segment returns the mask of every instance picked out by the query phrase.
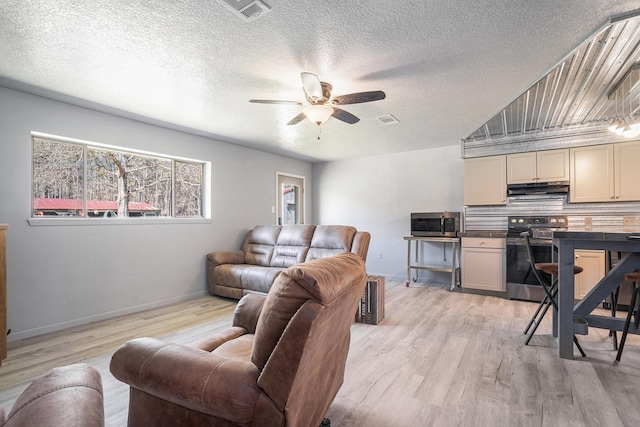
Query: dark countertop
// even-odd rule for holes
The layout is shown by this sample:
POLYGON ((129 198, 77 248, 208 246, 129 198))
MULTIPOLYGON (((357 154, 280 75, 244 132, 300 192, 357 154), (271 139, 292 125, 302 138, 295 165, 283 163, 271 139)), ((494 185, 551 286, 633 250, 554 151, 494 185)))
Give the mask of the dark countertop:
POLYGON ((636 226, 631 227, 613 228, 608 227, 598 228, 590 228, 562 231, 553 231, 553 239, 589 240, 598 240, 617 241, 636 240, 640 241, 640 227, 636 226))

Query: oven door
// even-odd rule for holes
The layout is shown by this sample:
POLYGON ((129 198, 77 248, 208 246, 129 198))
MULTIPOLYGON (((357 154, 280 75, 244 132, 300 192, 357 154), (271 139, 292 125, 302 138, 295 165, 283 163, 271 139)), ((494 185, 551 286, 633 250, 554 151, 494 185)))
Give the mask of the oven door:
MULTIPOLYGON (((507 260, 506 265, 507 283, 506 288, 507 294, 507 298, 540 302, 544 297, 544 291, 537 281, 530 264, 528 257, 526 245, 524 238, 518 237, 511 237, 507 239, 507 260)), ((552 254, 553 248, 551 239, 530 239, 533 255, 536 262, 552 262, 552 254)))

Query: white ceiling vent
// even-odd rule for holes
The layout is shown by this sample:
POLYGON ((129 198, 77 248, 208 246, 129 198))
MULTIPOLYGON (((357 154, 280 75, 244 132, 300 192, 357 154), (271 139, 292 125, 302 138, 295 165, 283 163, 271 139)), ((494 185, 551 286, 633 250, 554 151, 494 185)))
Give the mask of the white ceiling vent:
POLYGON ((270 7, 260 0, 217 0, 221 3, 226 6, 232 11, 238 15, 247 22, 250 22, 262 16, 270 11, 270 7))
POLYGON ((384 124, 388 125, 391 124, 396 124, 400 122, 392 115, 390 114, 386 115, 385 115, 377 117, 375 118, 384 124))

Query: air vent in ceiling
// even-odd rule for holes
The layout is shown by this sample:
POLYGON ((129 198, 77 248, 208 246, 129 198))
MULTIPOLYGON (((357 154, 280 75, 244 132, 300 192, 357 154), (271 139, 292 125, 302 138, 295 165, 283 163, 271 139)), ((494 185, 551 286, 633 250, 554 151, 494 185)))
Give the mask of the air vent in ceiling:
POLYGON ((245 22, 250 22, 262 16, 270 11, 270 7, 261 1, 259 0, 217 0, 221 3, 229 8, 233 12, 241 17, 245 22))
POLYGON ((392 115, 390 114, 387 115, 385 115, 377 117, 377 121, 378 120, 384 124, 388 125, 391 124, 396 124, 400 122, 392 115))

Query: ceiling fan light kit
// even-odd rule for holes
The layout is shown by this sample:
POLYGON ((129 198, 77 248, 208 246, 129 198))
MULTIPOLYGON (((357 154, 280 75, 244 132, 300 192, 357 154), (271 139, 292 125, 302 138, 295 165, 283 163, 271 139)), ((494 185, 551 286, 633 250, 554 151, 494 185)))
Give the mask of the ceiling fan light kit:
POLYGON ((325 105, 312 105, 307 107, 303 111, 304 115, 312 122, 318 125, 318 126, 325 122, 334 112, 334 110, 332 107, 325 105))

